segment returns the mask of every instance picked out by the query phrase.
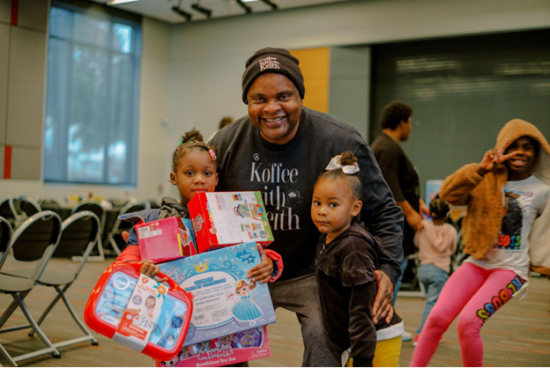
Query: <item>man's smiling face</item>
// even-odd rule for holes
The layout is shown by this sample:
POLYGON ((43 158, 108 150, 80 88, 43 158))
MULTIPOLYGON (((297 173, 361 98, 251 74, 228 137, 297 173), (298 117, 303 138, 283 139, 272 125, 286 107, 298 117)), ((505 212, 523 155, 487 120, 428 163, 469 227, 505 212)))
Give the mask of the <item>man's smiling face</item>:
POLYGON ((301 113, 302 105, 302 100, 297 89, 291 80, 282 74, 272 73, 266 73, 258 77, 252 84, 249 89, 247 94, 249 118, 254 126, 259 129, 262 136, 266 141, 276 144, 285 144, 294 138, 298 129, 301 113))

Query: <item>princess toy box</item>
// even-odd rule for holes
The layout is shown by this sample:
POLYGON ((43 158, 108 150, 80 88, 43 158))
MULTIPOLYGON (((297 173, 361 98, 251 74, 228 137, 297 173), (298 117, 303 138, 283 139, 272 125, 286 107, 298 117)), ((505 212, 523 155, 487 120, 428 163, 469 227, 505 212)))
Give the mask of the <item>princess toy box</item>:
MULTIPOLYGON (((170 288, 144 275, 138 274, 141 264, 121 263, 114 263, 103 273, 95 287, 86 305, 84 315, 85 321, 90 328, 126 346, 156 359, 164 360, 172 358, 179 353, 183 345, 193 311, 193 304, 188 294, 171 279, 166 280, 170 288)), ((158 277, 166 277, 159 272, 158 277)))
POLYGON ((188 204, 189 213, 193 222, 199 254, 212 249, 248 242, 256 242, 265 247, 273 241, 273 235, 270 227, 265 208, 260 192, 213 192, 211 193, 198 193, 188 204))
POLYGON ((162 220, 154 221, 147 223, 138 223, 134 228, 137 234, 140 251, 142 259, 149 259, 156 263, 163 262, 189 256, 196 253, 193 228, 190 220, 174 217, 162 220))
POLYGON ((186 291, 193 294, 194 309, 190 326, 184 345, 194 344, 276 322, 275 314, 267 285, 253 282, 247 279, 248 270, 261 262, 256 243, 245 243, 161 264, 159 266, 162 272, 175 280, 186 291))
POLYGON ((266 325, 234 334, 224 336, 214 339, 183 347, 178 355, 167 361, 156 361, 156 367, 180 367, 203 366, 225 366, 270 356, 270 351, 266 325))

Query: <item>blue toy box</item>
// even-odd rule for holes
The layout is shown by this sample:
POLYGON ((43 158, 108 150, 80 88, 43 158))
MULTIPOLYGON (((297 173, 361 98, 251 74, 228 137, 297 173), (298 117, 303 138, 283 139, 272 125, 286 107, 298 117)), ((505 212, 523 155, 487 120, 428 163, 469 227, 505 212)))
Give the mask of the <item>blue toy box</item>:
POLYGON ((276 322, 276 318, 267 284, 253 283, 246 277, 250 269, 261 262, 256 243, 244 243, 165 263, 159 265, 161 271, 173 279, 187 292, 193 295, 194 310, 184 346, 201 342, 276 322))

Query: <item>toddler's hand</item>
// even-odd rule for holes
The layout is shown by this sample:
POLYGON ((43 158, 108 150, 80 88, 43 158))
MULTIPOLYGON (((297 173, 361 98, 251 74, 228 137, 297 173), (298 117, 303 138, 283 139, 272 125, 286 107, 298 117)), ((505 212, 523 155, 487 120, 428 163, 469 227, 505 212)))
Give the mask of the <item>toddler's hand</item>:
POLYGON ((139 271, 140 273, 145 275, 151 278, 153 278, 160 272, 160 268, 154 264, 151 260, 142 260, 142 261, 138 263, 142 264, 142 265, 139 271))
POLYGON ((261 245, 257 244, 257 247, 260 254, 261 259, 261 263, 250 269, 247 277, 253 281, 259 282, 263 284, 267 283, 271 277, 273 273, 273 261, 268 257, 266 255, 261 245))

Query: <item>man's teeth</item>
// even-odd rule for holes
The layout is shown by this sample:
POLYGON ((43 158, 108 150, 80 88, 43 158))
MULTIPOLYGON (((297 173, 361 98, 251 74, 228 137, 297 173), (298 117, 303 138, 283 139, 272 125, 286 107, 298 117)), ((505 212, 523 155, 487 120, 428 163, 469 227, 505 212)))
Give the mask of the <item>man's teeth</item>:
POLYGON ((280 118, 270 119, 264 119, 265 121, 270 122, 274 122, 282 120, 285 117, 278 117, 280 118))

